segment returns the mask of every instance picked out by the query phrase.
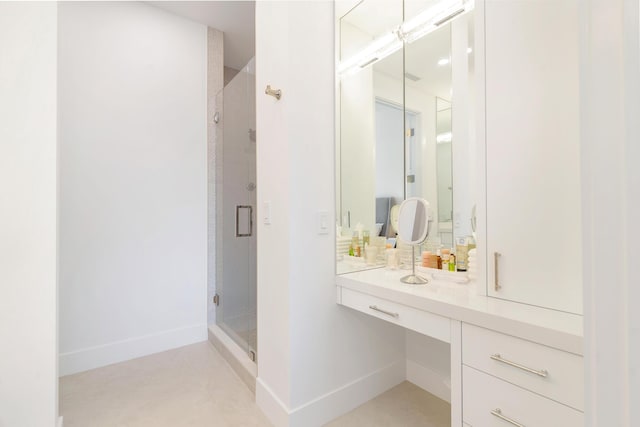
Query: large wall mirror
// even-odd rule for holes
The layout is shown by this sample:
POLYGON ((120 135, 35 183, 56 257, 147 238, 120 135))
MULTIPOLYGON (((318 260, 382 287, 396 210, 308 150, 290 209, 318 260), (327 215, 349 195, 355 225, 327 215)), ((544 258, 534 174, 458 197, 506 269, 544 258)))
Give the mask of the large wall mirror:
POLYGON ((457 238, 471 236, 471 214, 474 203, 474 183, 469 181, 475 174, 475 163, 473 106, 474 84, 473 2, 458 0, 362 0, 336 9, 336 25, 338 40, 337 155, 337 248, 338 274, 385 265, 385 247, 395 244, 396 231, 394 221, 395 208, 407 197, 422 197, 429 201, 431 223, 429 236, 423 247, 429 250, 454 247, 457 238), (369 256, 363 252, 366 245, 372 247, 369 256))

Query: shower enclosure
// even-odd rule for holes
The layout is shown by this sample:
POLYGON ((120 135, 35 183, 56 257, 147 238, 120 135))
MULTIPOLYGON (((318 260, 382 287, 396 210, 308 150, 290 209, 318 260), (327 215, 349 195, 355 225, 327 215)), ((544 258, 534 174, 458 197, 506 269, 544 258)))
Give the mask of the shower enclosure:
POLYGON ((215 174, 216 178, 215 191, 209 193, 209 197, 215 197, 216 217, 215 268, 216 310, 215 323, 255 361, 257 344, 256 293, 256 138, 255 93, 255 60, 253 59, 216 95, 216 111, 213 119, 216 124, 215 174))

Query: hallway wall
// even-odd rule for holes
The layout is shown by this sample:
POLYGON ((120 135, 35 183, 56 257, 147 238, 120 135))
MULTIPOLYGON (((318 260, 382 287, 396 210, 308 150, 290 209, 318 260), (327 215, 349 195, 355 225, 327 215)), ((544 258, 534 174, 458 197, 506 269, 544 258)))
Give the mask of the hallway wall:
POLYGON ((62 2, 59 7, 59 112, 60 185, 60 372, 65 375, 199 341, 206 340, 207 160, 206 144, 207 28, 143 3, 123 2, 62 2))

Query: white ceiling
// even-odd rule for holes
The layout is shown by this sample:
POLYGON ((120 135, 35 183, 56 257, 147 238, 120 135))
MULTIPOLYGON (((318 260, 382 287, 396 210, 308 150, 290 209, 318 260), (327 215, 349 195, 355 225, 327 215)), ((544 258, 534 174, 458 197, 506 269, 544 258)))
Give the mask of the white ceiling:
POLYGON ((206 25, 224 32, 224 65, 238 70, 244 67, 255 54, 255 1, 149 1, 148 3, 172 13, 206 25))

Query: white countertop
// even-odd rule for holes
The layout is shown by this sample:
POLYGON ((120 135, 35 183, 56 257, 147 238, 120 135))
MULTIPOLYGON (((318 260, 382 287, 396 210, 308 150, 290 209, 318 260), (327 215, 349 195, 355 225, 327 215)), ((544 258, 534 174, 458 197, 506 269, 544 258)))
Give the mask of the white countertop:
POLYGON ((385 268, 380 268, 338 275, 336 281, 337 286, 367 294, 439 315, 494 330, 580 355, 583 355, 583 320, 582 316, 476 294, 476 284, 458 284, 447 281, 431 278, 431 273, 447 273, 436 270, 420 268, 418 274, 430 278, 430 283, 426 285, 412 285, 401 283, 400 278, 411 273, 407 270, 389 270, 385 268))

